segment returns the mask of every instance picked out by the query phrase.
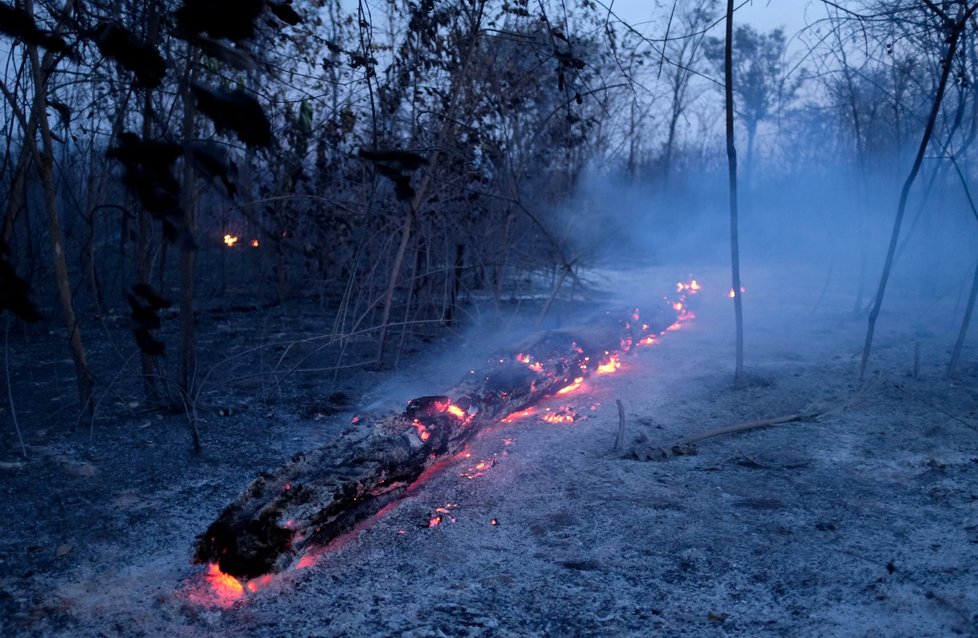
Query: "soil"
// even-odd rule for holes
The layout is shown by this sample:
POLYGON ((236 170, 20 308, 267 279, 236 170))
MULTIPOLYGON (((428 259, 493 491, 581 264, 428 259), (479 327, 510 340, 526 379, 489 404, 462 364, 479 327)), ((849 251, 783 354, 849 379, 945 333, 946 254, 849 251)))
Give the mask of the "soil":
MULTIPOLYGON (((781 270, 754 272, 745 293, 747 382, 733 384, 733 315, 724 271, 701 271, 696 320, 628 358, 616 374, 592 378, 575 393, 551 398, 530 415, 497 426, 472 442, 471 455, 444 466, 377 518, 251 593, 222 597, 211 588, 203 567, 189 564, 195 538, 256 474, 314 446, 327 445, 362 407, 400 406, 412 396, 442 392, 499 343, 478 332, 445 337, 387 373, 353 369, 340 375, 281 375, 282 387, 258 400, 257 382, 223 382, 202 395, 197 407, 204 452, 191 453, 186 416, 147 410, 121 392, 103 392, 96 420, 79 422, 67 405, 72 389, 70 363, 16 351, 13 370, 34 356, 34 372, 16 375, 13 390, 29 457, 22 459, 8 403, 0 421, 0 634, 7 636, 870 636, 978 636, 978 347, 967 345, 958 375, 948 380, 946 366, 960 316, 960 298, 890 289, 866 379, 858 379, 865 315, 853 312, 854 291, 781 270), (818 417, 699 442, 693 454, 646 462, 624 459, 611 451, 619 425, 616 399, 624 404, 626 443, 664 444, 714 428, 805 411, 818 417), (544 422, 548 410, 576 415, 572 423, 544 422)), ((669 294, 680 271, 603 272, 597 283, 606 289, 669 294)), ((249 337, 231 328, 204 336, 216 351, 244 349, 249 337)))

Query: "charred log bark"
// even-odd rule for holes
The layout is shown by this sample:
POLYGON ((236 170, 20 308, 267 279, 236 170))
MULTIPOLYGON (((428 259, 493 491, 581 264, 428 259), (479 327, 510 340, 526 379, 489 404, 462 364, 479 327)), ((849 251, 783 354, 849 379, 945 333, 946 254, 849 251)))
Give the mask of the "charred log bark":
POLYGON ((414 398, 402 413, 359 415, 336 442, 307 454, 301 454, 282 467, 259 476, 198 538, 194 558, 195 563, 217 563, 223 572, 237 577, 252 578, 286 569, 307 547, 324 545, 400 497, 421 474, 439 460, 456 455, 477 432, 512 413, 524 409, 584 377, 612 354, 628 351, 644 337, 660 333, 677 319, 675 315, 664 311, 654 318, 620 320, 607 313, 577 328, 545 332, 523 343, 511 352, 494 357, 485 369, 472 371, 445 395, 414 398))

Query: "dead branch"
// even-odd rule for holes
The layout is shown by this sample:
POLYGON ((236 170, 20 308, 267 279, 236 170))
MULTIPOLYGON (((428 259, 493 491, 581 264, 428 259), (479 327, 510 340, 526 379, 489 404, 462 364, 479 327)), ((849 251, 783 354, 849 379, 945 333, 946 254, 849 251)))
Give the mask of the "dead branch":
POLYGON ((661 460, 676 456, 692 455, 696 453, 695 443, 715 437, 785 424, 794 422, 813 421, 827 412, 804 412, 790 415, 776 417, 726 426, 709 430, 677 440, 672 443, 661 446, 653 446, 644 442, 635 445, 624 454, 624 458, 633 458, 644 461, 651 460, 661 460))
POLYGON ((619 417, 619 426, 614 447, 614 452, 617 454, 621 454, 624 450, 624 441, 625 417, 623 405, 621 399, 616 399, 619 417))

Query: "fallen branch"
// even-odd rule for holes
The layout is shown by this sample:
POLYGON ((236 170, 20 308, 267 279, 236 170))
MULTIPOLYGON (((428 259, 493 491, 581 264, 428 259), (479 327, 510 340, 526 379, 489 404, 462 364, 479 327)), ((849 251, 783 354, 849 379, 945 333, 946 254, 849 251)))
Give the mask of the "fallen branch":
POLYGON ((795 422, 810 421, 822 416, 825 412, 806 412, 732 425, 713 429, 680 439, 672 443, 661 446, 653 446, 644 441, 636 444, 625 453, 624 458, 634 458, 641 461, 656 460, 661 460, 676 456, 692 455, 696 454, 696 449, 694 444, 711 438, 795 422))

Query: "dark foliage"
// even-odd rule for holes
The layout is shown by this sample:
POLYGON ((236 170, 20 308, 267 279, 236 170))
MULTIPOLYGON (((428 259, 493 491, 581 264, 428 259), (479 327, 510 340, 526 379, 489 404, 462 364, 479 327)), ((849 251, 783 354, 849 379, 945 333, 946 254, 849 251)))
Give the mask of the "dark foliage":
POLYGON ((162 223, 166 237, 172 241, 184 234, 183 213, 179 203, 180 191, 179 183, 173 173, 173 165, 182 152, 180 145, 171 142, 159 141, 144 141, 134 134, 126 132, 120 135, 119 144, 107 152, 109 159, 117 159, 124 167, 123 182, 138 198, 143 207, 156 219, 162 223))
POLYGON ((205 34, 211 38, 220 39, 224 38, 236 42, 253 37, 255 32, 254 22, 261 13, 264 4, 262 0, 212 0, 208 1, 186 0, 174 13, 179 31, 185 34, 205 34))
POLYGON ((251 146, 266 147, 270 145, 272 140, 271 124, 257 100, 244 90, 238 89, 231 91, 215 90, 194 82, 192 89, 200 110, 212 120, 218 131, 235 133, 242 142, 251 146))
POLYGON ((61 37, 47 32, 38 28, 32 16, 21 9, 9 6, 5 4, 0 4, 0 32, 22 40, 27 43, 34 44, 53 51, 65 53, 70 52, 70 47, 61 37))
POLYGON ((29 284, 17 275, 13 266, 7 258, 7 252, 4 245, 0 241, 0 311, 9 310, 24 321, 32 322, 40 320, 42 316, 29 298, 29 284))
POLYGON ((171 302, 162 296, 147 284, 138 284, 131 287, 126 296, 131 312, 131 328, 136 342, 141 351, 153 356, 161 356, 165 354, 165 344, 153 335, 151 331, 158 330, 161 326, 159 311, 171 306, 171 302))
POLYGON ((422 156, 412 152, 395 149, 383 150, 375 150, 361 149, 359 153, 360 157, 372 162, 377 172, 390 180, 394 186, 395 195, 399 201, 406 201, 412 199, 415 195, 415 191, 411 184, 411 174, 419 168, 427 164, 428 160, 422 156))
POLYGON ((188 151, 193 159, 195 166, 205 177, 216 178, 221 181, 229 198, 234 198, 237 192, 237 188, 232 179, 237 176, 237 167, 235 163, 229 160, 226 152, 217 145, 205 142, 193 142, 188 145, 188 151))
POLYGON ((128 30, 117 24, 105 24, 96 32, 94 39, 102 55, 115 59, 125 69, 134 73, 136 77, 136 85, 145 88, 158 88, 166 74, 166 64, 154 46, 137 38, 128 30))
POLYGON ((291 0, 281 1, 270 0, 268 3, 269 10, 281 21, 291 26, 295 26, 301 22, 302 18, 291 6, 291 0))

